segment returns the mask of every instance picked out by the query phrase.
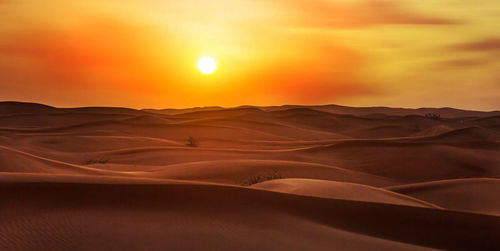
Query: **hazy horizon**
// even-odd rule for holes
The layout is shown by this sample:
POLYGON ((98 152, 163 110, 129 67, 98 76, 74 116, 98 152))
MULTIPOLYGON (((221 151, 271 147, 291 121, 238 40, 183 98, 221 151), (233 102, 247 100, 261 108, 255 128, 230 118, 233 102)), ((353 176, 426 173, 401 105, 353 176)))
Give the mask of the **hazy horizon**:
POLYGON ((94 105, 72 106, 60 106, 51 104, 29 101, 5 100, 0 100, 0 103, 5 102, 28 103, 38 104, 58 108, 74 108, 97 107, 120 108, 127 108, 139 110, 145 110, 152 109, 156 110, 169 109, 176 109, 183 110, 181 109, 202 108, 209 108, 214 107, 227 109, 243 107, 271 107, 294 106, 331 106, 329 105, 356 108, 380 108, 403 109, 441 109, 448 108, 460 110, 465 110, 485 112, 495 112, 500 111, 500 108, 488 110, 474 109, 446 106, 439 107, 421 106, 413 107, 391 106, 378 105, 370 106, 355 106, 340 104, 329 103, 321 104, 293 104, 271 105, 258 105, 246 104, 231 106, 212 105, 200 106, 173 107, 138 107, 116 106, 94 105))

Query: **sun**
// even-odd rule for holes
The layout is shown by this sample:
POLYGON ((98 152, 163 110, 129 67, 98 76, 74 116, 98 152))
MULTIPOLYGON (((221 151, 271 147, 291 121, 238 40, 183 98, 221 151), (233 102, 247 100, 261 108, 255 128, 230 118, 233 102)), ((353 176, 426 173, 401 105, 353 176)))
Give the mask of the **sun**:
POLYGON ((210 74, 214 73, 217 68, 217 63, 214 58, 207 56, 200 58, 198 62, 198 68, 201 73, 206 74, 210 74))

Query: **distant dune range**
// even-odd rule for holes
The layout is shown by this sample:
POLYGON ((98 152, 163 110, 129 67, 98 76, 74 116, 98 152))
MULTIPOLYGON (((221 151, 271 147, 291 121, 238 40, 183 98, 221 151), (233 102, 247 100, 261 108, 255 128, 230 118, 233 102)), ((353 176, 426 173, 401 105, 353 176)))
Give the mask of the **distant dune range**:
POLYGON ((443 108, 406 109, 379 107, 356 108, 332 105, 318 106, 241 107, 231 108, 214 107, 164 110, 96 107, 78 108, 58 108, 32 103, 0 102, 0 250, 66 250, 70 249, 123 250, 207 249, 212 250, 357 250, 370 248, 380 250, 451 249, 500 249, 500 112, 482 112, 443 108), (427 113, 440 114, 440 118, 425 117, 427 113))

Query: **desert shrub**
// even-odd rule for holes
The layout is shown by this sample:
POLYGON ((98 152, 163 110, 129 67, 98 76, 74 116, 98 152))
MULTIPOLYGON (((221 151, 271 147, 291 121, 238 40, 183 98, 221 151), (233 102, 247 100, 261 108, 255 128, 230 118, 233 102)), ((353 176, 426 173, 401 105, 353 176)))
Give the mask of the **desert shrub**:
POLYGON ((283 178, 279 172, 275 170, 272 170, 274 171, 264 174, 258 174, 253 176, 241 183, 241 185, 246 186, 248 186, 266 181, 268 180, 279 179, 283 178))
POLYGON ((88 159, 84 161, 84 165, 97 164, 105 164, 109 162, 109 160, 107 159, 101 158, 99 159, 88 159))
POLYGON ((189 136, 188 141, 187 139, 188 143, 187 142, 186 146, 194 147, 197 147, 198 146, 198 142, 193 138, 195 137, 189 136))
POLYGON ((440 114, 432 113, 429 113, 425 114, 426 119, 427 118, 436 119, 440 119, 440 114))

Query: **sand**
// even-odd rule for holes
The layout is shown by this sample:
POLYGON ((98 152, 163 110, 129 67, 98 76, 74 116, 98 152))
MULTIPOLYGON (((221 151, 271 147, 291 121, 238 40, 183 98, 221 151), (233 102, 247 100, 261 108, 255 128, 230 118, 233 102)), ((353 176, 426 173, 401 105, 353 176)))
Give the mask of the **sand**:
POLYGON ((500 202, 499 198, 500 190, 500 179, 478 178, 447 180, 427 182, 389 187, 387 189, 403 194, 409 195, 413 197, 422 199, 448 209, 478 213, 479 214, 488 214, 500 216, 500 202))
POLYGON ((500 126, 499 112, 465 111, 449 108, 401 109, 381 107, 303 106, 170 109, 163 110, 96 107, 76 108, 57 108, 32 103, 0 102, 0 250, 261 250, 367 250, 467 249, 472 250, 500 249, 500 126), (441 119, 425 118, 427 112, 441 113, 441 119), (195 139, 195 146, 187 145, 189 136, 195 139))

